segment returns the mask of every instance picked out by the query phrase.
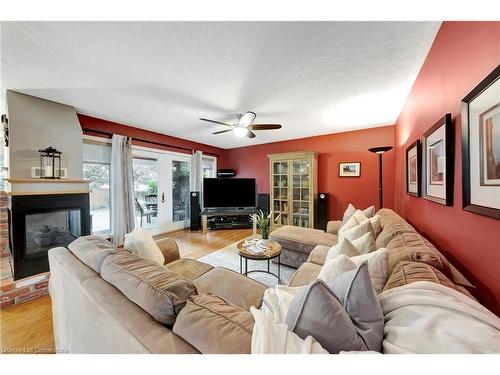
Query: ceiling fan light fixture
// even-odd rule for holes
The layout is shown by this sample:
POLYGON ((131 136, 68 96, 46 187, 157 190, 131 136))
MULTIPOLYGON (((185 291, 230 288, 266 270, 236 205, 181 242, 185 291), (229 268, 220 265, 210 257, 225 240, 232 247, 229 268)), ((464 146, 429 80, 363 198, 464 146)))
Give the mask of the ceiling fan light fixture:
POLYGON ((232 129, 232 130, 236 137, 242 138, 245 137, 248 132, 248 131, 245 127, 239 126, 237 126, 232 129))
POLYGON ((242 127, 246 127, 250 125, 255 119, 256 118, 256 114, 253 112, 249 111, 242 115, 239 120, 238 125, 242 127))

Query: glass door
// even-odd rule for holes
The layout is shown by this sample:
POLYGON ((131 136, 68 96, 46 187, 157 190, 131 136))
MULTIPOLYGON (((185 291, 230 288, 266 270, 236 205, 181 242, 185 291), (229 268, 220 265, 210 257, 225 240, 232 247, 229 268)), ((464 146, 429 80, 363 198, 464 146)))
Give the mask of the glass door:
POLYGON ((291 162, 292 164, 292 225, 304 227, 309 227, 310 207, 310 183, 309 179, 310 173, 310 162, 306 160, 295 160, 291 162))
POLYGON ((288 161, 279 161, 273 163, 273 216, 273 222, 280 225, 288 225, 288 214, 289 206, 288 208, 289 180, 288 176, 289 174, 289 165, 288 161))
POLYGON ((148 155, 141 154, 143 156, 133 156, 133 163, 134 197, 136 220, 136 228, 140 227, 155 231, 160 224, 158 195, 159 181, 159 158, 152 154, 148 155))
POLYGON ((133 171, 134 179, 136 219, 136 228, 142 227, 148 229, 154 234, 158 234, 183 229, 189 225, 189 201, 191 156, 187 155, 136 147, 133 152, 133 171))

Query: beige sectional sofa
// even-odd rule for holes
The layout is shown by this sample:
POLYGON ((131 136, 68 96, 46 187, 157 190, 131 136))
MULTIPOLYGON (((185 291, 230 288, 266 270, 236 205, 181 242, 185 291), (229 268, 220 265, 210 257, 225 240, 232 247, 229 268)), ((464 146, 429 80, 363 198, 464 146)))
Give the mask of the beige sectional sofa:
MULTIPOLYGON (((249 306, 260 307, 266 286, 230 270, 212 266, 189 259, 180 259, 177 246, 173 241, 167 239, 157 242, 167 261, 163 268, 168 273, 160 287, 142 284, 148 282, 147 278, 158 279, 159 267, 129 257, 132 265, 124 265, 116 248, 103 260, 101 268, 90 262, 77 251, 64 248, 54 248, 49 251, 51 275, 49 288, 52 299, 54 328, 57 349, 62 352, 81 353, 250 353, 253 321, 249 306), (140 306, 148 306, 149 301, 143 300, 141 296, 128 291, 123 285, 131 279, 155 299, 155 293, 164 293, 173 277, 189 286, 193 291, 186 301, 177 301, 173 325, 161 324, 140 306), (116 275, 110 277, 109 269, 116 271, 118 266, 125 268, 126 275, 115 286, 105 280, 103 276, 114 282, 116 275), (85 260, 90 266, 79 259, 85 260)), ((383 209, 377 213, 381 218, 382 232, 376 237, 377 247, 387 247, 389 255, 389 278, 383 290, 423 280, 445 285, 469 296, 474 293, 474 288, 458 270, 452 266, 438 250, 409 224, 391 210, 383 209)), ((291 287, 305 285, 316 279, 329 249, 329 245, 317 245, 312 250, 304 263, 299 266, 290 283, 291 287)))

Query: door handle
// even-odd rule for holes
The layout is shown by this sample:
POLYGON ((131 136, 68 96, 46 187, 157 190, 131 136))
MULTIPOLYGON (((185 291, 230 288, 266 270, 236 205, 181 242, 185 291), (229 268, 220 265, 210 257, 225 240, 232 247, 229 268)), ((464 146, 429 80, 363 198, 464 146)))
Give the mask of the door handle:
POLYGON ((165 193, 162 193, 161 200, 162 203, 165 203, 165 193))

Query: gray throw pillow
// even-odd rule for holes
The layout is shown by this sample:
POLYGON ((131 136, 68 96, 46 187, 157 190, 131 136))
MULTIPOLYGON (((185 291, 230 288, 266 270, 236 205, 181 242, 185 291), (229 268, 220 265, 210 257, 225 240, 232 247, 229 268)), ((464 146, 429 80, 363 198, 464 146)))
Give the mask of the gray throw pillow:
POLYGON ((85 264, 91 268, 97 273, 101 273, 102 264, 109 255, 115 254, 118 250, 112 243, 101 237, 92 235, 81 237, 72 242, 67 246, 70 251, 85 264))
POLYGON ((286 322, 290 330, 303 339, 310 335, 316 339, 322 346, 326 350, 330 353, 335 354, 341 351, 360 351, 367 350, 366 345, 358 334, 356 328, 335 293, 323 281, 318 279, 309 285, 306 289, 296 296, 292 302, 286 317, 286 322))
POLYGON ((365 261, 355 270, 346 272, 338 275, 330 279, 327 284, 340 300, 355 327, 358 334, 363 340, 368 350, 381 351, 383 337, 384 321, 383 313, 378 299, 372 285, 368 269, 368 265, 365 261))

